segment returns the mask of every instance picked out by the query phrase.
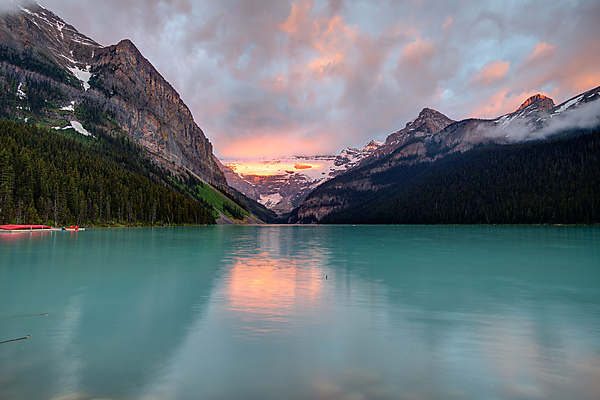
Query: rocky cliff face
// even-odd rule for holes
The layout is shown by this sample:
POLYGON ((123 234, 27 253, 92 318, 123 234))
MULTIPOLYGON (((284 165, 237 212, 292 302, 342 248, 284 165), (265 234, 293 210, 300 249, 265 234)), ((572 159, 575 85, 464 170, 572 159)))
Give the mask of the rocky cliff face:
POLYGON ((532 112, 546 112, 551 110, 555 106, 554 101, 550 98, 540 94, 536 94, 525 101, 516 111, 516 113, 526 110, 532 112))
POLYGON ((91 88, 100 91, 108 98, 107 107, 113 111, 121 127, 136 141, 153 153, 167 160, 190 169, 208 181, 225 187, 226 183, 224 175, 213 160, 212 145, 194 121, 191 113, 176 91, 140 53, 130 40, 123 40, 119 44, 98 50, 91 68, 92 76, 90 82, 91 88))
POLYGON ((131 41, 125 40, 114 46, 104 47, 83 35, 44 7, 35 5, 20 6, 20 11, 0 16, 0 47, 2 51, 1 66, 3 70, 26 85, 26 81, 54 85, 65 95, 60 98, 62 110, 72 111, 71 116, 47 108, 43 114, 44 123, 60 127, 74 120, 78 122, 74 111, 81 103, 86 102, 111 115, 118 128, 107 125, 102 128, 114 131, 115 136, 122 132, 145 148, 156 161, 170 168, 174 165, 187 168, 210 183, 225 188, 227 184, 225 177, 213 159, 212 145, 194 121, 190 111, 175 90, 141 54, 131 41))

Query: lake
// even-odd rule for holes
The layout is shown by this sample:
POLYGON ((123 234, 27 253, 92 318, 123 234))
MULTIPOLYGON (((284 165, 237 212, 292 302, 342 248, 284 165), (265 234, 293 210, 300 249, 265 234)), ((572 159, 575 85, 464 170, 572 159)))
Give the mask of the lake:
POLYGON ((506 226, 212 226, 202 227, 111 229, 92 229, 81 232, 0 234, 0 341, 26 337, 31 338, 0 344, 0 399, 21 400, 59 399, 168 400, 203 399, 427 400, 432 399, 600 399, 600 227, 506 226))

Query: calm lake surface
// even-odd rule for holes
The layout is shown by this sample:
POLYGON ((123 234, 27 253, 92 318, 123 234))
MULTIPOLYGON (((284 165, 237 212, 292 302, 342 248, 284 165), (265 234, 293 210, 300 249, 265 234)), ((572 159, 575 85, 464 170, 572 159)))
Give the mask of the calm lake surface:
POLYGON ((236 227, 214 226, 186 228, 97 229, 83 232, 0 234, 0 341, 32 335, 29 339, 0 344, 0 400, 61 399, 170 399, 341 399, 345 400, 388 399, 424 400, 431 399, 600 399, 600 228, 593 227, 287 226, 236 227))

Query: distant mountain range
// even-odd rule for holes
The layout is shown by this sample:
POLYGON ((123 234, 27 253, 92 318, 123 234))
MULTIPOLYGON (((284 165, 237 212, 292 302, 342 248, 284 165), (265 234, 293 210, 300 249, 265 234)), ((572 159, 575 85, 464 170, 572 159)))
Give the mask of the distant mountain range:
MULTIPOLYGON (((396 173, 403 168, 419 165, 424 168, 437 163, 448 156, 464 154, 468 158, 469 151, 481 147, 527 143, 554 138, 558 135, 579 134, 586 131, 597 130, 600 126, 600 86, 577 96, 557 106, 551 99, 541 95, 532 96, 515 111, 492 120, 472 119, 453 121, 439 112, 426 108, 422 110, 418 117, 408 123, 405 128, 388 136, 385 142, 353 168, 316 188, 293 213, 291 222, 320 222, 328 215, 338 213, 354 206, 357 202, 374 201, 380 197, 392 196, 391 192, 403 190, 418 174, 416 169, 406 175, 396 173)), ((383 218, 378 221, 383 224, 387 219, 383 218)), ((360 215, 358 211, 354 210, 354 215, 360 215)))
POLYGON ((226 177, 229 185, 272 210, 281 215, 291 212, 293 208, 298 207, 309 193, 322 183, 339 175, 356 166, 363 160, 378 149, 383 144, 373 140, 361 149, 351 148, 346 148, 337 155, 308 156, 304 157, 298 156, 256 160, 240 159, 227 161, 220 166, 226 177))

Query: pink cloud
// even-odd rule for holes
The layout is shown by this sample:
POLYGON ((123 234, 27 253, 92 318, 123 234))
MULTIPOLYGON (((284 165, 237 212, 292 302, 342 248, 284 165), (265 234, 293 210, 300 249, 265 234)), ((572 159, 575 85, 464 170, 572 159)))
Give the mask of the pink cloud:
POLYGON ((407 45, 404 49, 402 55, 402 62, 412 65, 414 67, 418 67, 431 60, 435 56, 436 50, 436 46, 427 39, 423 40, 421 38, 417 38, 415 41, 407 45))
POLYGON ((434 106, 433 101, 440 98, 443 91, 442 82, 455 75, 460 64, 454 46, 443 46, 427 38, 418 38, 405 46, 397 63, 397 67, 394 71, 398 86, 403 93, 403 97, 408 101, 417 101, 421 104, 421 108, 427 106, 434 106))
POLYGON ((443 28, 444 30, 449 28, 451 27, 453 22, 453 18, 449 17, 448 18, 444 24, 443 23, 443 28))
POLYGON ((304 137, 298 132, 282 132, 276 135, 254 133, 251 137, 238 139, 235 141, 227 141, 219 142, 219 157, 222 159, 231 159, 239 157, 248 158, 258 158, 267 156, 276 157, 286 155, 310 155, 321 154, 324 145, 327 140, 322 141, 304 137))
POLYGON ((313 7, 313 3, 308 0, 302 0, 292 3, 290 13, 285 21, 277 26, 284 33, 288 35, 288 39, 290 42, 288 49, 296 50, 296 47, 312 46, 312 42, 316 32, 318 32, 319 28, 317 21, 312 20, 309 15, 313 7))
POLYGON ((534 51, 530 54, 525 62, 536 62, 546 61, 554 55, 556 51, 556 46, 552 45, 542 42, 537 42, 534 48, 534 51))
POLYGON ((358 34, 355 30, 347 25, 340 15, 322 16, 313 13, 314 2, 307 0, 300 0, 292 4, 290 13, 284 23, 277 26, 286 37, 286 52, 294 57, 296 61, 293 71, 298 75, 303 76, 307 79, 318 80, 340 75, 351 54, 354 50, 354 42, 358 34))
POLYGON ((495 60, 487 63, 478 71, 477 75, 473 78, 472 83, 476 86, 488 86, 494 82, 499 80, 504 77, 510 68, 510 62, 506 61, 499 60, 495 60))

